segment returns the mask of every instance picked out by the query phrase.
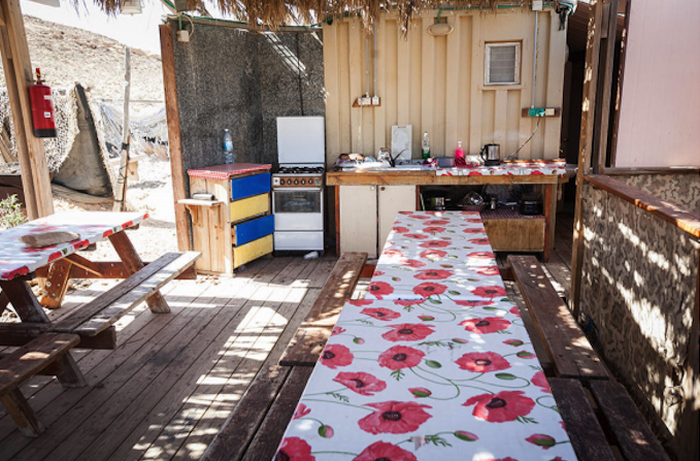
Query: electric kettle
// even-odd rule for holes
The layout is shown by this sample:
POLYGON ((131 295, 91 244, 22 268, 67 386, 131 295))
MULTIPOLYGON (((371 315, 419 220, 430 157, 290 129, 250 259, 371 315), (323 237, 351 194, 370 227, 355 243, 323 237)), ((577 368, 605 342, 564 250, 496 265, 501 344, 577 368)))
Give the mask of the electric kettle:
POLYGON ((501 164, 500 153, 500 145, 498 144, 491 143, 483 146, 480 152, 480 156, 484 162, 485 166, 492 166, 501 164))

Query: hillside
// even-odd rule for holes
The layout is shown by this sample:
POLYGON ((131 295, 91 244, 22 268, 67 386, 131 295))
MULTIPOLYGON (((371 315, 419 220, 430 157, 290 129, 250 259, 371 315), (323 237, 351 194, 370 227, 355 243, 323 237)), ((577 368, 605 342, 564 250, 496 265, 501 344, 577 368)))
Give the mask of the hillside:
MULTIPOLYGON (((48 85, 57 88, 69 88, 77 82, 89 89, 93 96, 105 98, 123 98, 124 45, 110 38, 80 29, 53 23, 29 16, 24 16, 28 44, 33 67, 40 67, 48 85)), ((160 57, 132 48, 131 53, 132 82, 131 91, 131 99, 163 99, 162 67, 160 57)), ((4 86, 4 74, 0 72, 0 86, 4 86)))

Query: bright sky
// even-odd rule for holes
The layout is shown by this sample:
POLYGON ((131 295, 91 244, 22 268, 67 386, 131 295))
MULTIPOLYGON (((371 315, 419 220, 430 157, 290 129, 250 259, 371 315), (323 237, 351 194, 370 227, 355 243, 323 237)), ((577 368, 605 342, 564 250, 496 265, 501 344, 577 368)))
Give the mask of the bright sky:
POLYGON ((169 14, 169 10, 158 0, 144 0, 143 13, 135 15, 119 15, 115 17, 108 16, 93 4, 91 0, 84 1, 79 14, 67 0, 61 0, 61 7, 57 8, 44 5, 27 0, 21 0, 21 7, 23 14, 37 17, 49 21, 83 29, 109 37, 134 48, 138 48, 154 54, 160 55, 160 44, 158 27, 162 22, 161 18, 165 15, 169 14))

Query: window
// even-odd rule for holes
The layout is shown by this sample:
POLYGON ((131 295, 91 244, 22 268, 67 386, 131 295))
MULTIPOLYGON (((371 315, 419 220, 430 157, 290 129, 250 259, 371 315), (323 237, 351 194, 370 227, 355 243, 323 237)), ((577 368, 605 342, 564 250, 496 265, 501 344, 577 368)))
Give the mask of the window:
POLYGON ((508 42, 506 43, 487 43, 485 46, 485 68, 484 85, 495 85, 520 84, 520 43, 514 42, 508 42))

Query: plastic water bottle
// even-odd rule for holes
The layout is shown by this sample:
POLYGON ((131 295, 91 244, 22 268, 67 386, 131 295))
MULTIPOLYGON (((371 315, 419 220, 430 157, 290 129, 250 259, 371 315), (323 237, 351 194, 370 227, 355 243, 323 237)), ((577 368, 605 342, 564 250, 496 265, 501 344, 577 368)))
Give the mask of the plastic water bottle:
POLYGON ((423 137, 421 150, 422 148, 422 159, 427 159, 431 157, 430 144, 429 136, 427 131, 425 131, 423 137))
POLYGON ((232 136, 228 129, 225 129, 223 137, 224 163, 227 164, 234 164, 234 156, 233 147, 232 136))

